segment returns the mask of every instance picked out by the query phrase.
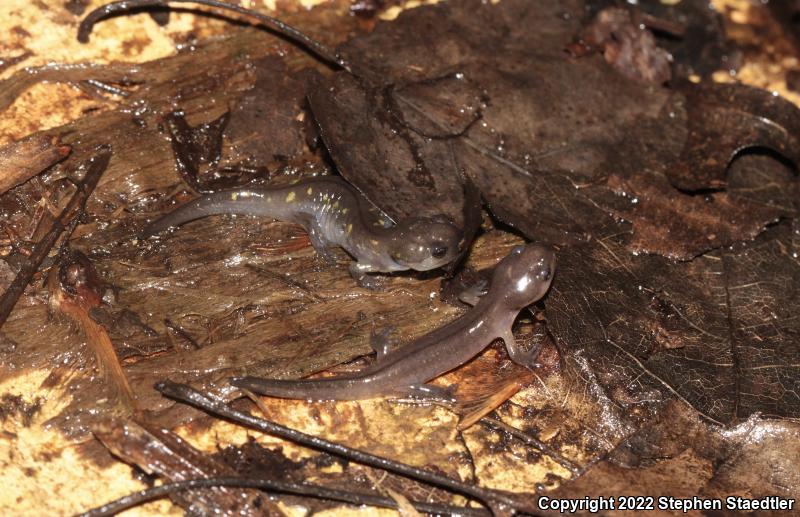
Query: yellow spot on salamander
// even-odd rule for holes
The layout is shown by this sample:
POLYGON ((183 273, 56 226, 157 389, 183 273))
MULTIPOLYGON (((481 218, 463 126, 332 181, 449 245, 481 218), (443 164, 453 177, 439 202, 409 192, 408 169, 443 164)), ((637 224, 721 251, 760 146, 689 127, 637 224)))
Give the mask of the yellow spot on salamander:
POLYGON ((296 196, 295 192, 293 191, 292 191, 288 193, 285 200, 288 203, 290 203, 294 201, 296 196))
POLYGON ((236 201, 238 199, 239 195, 237 192, 232 192, 230 197, 232 201, 236 201))
POLYGON ((343 208, 341 212, 344 215, 348 213, 349 209, 350 208, 343 208))
POLYGON ((377 240, 371 240, 371 244, 376 247, 380 246, 379 245, 379 241, 377 240))
POLYGON ((349 234, 352 232, 353 226, 352 224, 347 224, 346 227, 346 233, 349 234))
POLYGON ((313 188, 311 187, 310 186, 307 190, 307 195, 311 196, 313 192, 313 188))
POLYGON ((333 209, 337 209, 339 205, 339 201, 336 201, 332 206, 333 209))

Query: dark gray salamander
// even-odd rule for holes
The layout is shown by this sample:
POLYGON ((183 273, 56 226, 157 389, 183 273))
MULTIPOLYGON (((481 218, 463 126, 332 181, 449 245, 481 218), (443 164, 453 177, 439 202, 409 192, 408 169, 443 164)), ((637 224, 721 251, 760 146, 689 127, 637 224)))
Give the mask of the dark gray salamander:
POLYGON ((405 345, 390 351, 378 350, 378 358, 374 364, 356 373, 321 379, 279 380, 244 377, 232 378, 230 384, 264 395, 284 398, 318 400, 349 400, 371 398, 379 396, 416 396, 441 397, 443 392, 424 383, 463 364, 479 353, 497 338, 502 338, 512 360, 524 365, 531 359, 526 352, 516 346, 511 326, 520 311, 543 297, 549 288, 555 271, 555 257, 552 250, 538 245, 518 246, 497 265, 487 294, 480 298, 474 307, 460 318, 405 345))
POLYGON ((366 202, 354 188, 338 177, 323 176, 303 180, 289 186, 270 188, 239 188, 204 195, 182 206, 147 226, 142 234, 145 238, 196 219, 219 214, 237 214, 268 217, 300 224, 305 228, 316 251, 326 257, 328 246, 339 245, 355 259, 349 270, 355 278, 363 279, 366 273, 399 271, 411 269, 421 271, 431 270, 449 263, 458 255, 462 232, 442 216, 410 218, 399 222, 396 226, 386 227, 367 211, 366 202))

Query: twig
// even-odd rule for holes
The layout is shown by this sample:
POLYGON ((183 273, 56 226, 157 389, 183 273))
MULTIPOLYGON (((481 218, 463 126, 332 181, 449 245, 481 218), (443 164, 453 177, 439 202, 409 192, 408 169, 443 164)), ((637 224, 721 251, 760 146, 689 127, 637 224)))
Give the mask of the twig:
POLYGON ((277 33, 307 48, 328 63, 338 66, 350 72, 350 66, 344 59, 325 45, 304 34, 297 29, 277 19, 240 6, 215 0, 123 0, 112 2, 89 13, 80 24, 77 38, 82 43, 88 42, 89 36, 95 24, 100 20, 109 16, 115 15, 146 7, 169 7, 169 3, 193 3, 230 11, 253 18, 277 33))
MULTIPOLYGON (((166 328, 172 331, 176 334, 181 338, 187 341, 191 345, 191 349, 195 350, 199 350, 201 347, 195 339, 191 335, 178 325, 174 323, 169 319, 165 319, 163 322, 166 328)), ((176 349, 178 348, 173 346, 174 348, 176 349)))
POLYGON ((130 93, 123 89, 101 81, 94 79, 87 79, 82 83, 97 90, 105 92, 114 95, 122 97, 129 97, 130 93))
POLYGON ((100 145, 95 149, 96 153, 80 166, 86 168, 86 173, 83 181, 77 185, 77 190, 66 206, 52 224, 51 228, 45 235, 33 248, 32 252, 23 263, 17 275, 0 300, 0 328, 4 324, 31 279, 58 239, 65 229, 75 227, 74 222, 81 217, 85 209, 86 202, 98 183, 109 162, 112 153, 109 145, 100 145))
POLYGON ((491 417, 483 417, 479 422, 494 429, 507 433, 512 436, 539 450, 544 454, 550 457, 560 465, 570 471, 575 476, 580 476, 584 471, 579 467, 559 454, 546 444, 537 438, 516 428, 505 423, 498 419, 491 417))
POLYGON ((23 69, 7 79, 0 81, 0 112, 6 110, 22 93, 35 84, 45 81, 79 83, 83 81, 92 80, 123 85, 143 82, 141 69, 138 65, 116 64, 74 63, 76 64, 51 64, 38 67, 31 67, 23 69))
MULTIPOLYGON (((161 498, 187 489, 206 488, 223 486, 241 488, 253 488, 276 492, 345 502, 357 505, 366 505, 396 509, 398 505, 392 498, 375 495, 328 488, 317 485, 291 483, 265 479, 252 479, 236 477, 216 477, 218 478, 199 479, 170 483, 137 492, 121 498, 81 514, 77 517, 101 517, 110 516, 148 501, 161 498)), ((490 514, 484 509, 445 505, 416 501, 410 503, 419 511, 440 515, 460 515, 488 517, 490 514)))
POLYGON ((530 507, 500 492, 464 483, 442 475, 335 443, 235 410, 222 402, 211 398, 187 385, 166 380, 156 384, 155 388, 167 397, 190 404, 213 414, 224 417, 232 421, 293 442, 311 448, 332 454, 372 467, 381 469, 465 495, 480 501, 493 509, 502 508, 533 513, 533 500, 530 507))

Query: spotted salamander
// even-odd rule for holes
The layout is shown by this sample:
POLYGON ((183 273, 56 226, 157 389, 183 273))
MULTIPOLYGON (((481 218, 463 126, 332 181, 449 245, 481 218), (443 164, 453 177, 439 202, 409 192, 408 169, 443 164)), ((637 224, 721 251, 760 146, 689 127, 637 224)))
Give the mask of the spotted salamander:
POLYGON ((185 204, 147 226, 141 235, 146 238, 190 221, 216 214, 239 214, 268 217, 300 224, 305 228, 316 251, 327 258, 330 245, 339 245, 355 259, 350 268, 352 277, 363 280, 366 273, 412 270, 423 271, 434 269, 450 262, 458 255, 462 232, 442 216, 409 218, 387 228, 378 218, 370 213, 365 200, 353 187, 338 177, 323 176, 302 180, 289 186, 269 188, 244 187, 207 194, 185 204))

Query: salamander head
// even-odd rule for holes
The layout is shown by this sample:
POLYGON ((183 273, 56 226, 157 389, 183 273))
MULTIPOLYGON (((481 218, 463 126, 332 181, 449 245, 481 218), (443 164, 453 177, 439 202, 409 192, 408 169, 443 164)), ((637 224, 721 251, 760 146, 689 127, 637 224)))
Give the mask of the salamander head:
POLYGON ((406 268, 421 271, 431 270, 443 266, 455 259, 459 253, 459 245, 462 238, 462 232, 443 217, 413 217, 402 221, 396 226, 392 228, 393 232, 388 247, 388 252, 391 258, 398 264, 406 268))
POLYGON ((508 309, 520 310, 542 298, 548 290, 554 276, 556 265, 554 251, 544 246, 531 244, 524 246, 518 246, 498 264, 495 270, 490 287, 490 292, 487 296, 497 296, 508 309))

